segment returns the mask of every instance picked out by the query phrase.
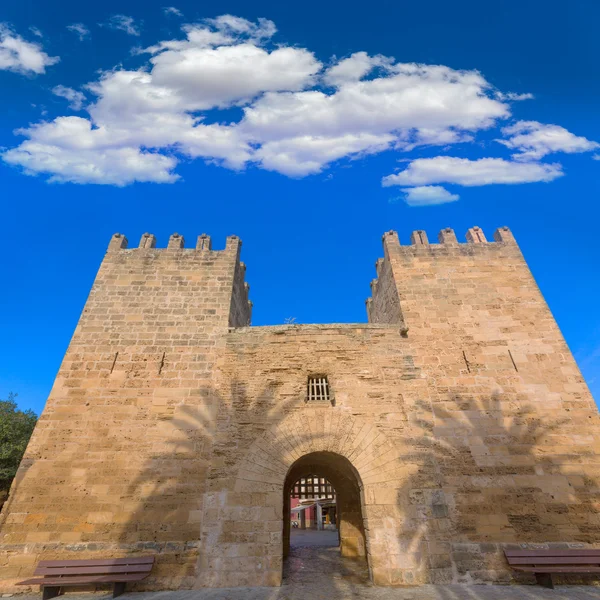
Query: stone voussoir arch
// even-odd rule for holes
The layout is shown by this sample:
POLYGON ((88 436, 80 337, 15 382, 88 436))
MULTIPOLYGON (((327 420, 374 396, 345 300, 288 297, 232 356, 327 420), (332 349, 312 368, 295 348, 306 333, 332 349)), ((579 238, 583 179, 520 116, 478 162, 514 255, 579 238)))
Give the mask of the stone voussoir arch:
POLYGON ((290 413, 269 427, 244 451, 243 455, 221 482, 215 479, 203 500, 204 515, 202 527, 197 587, 228 587, 235 585, 281 585, 285 535, 284 490, 289 470, 303 457, 310 455, 337 455, 348 462, 356 476, 362 516, 367 560, 372 580, 378 583, 377 567, 386 556, 381 551, 371 559, 371 549, 381 536, 377 513, 369 507, 375 505, 374 489, 397 478, 400 456, 383 431, 367 418, 351 414, 341 407, 303 408, 290 413))
POLYGON ((388 439, 383 431, 370 421, 334 409, 323 411, 314 409, 291 414, 270 428, 252 444, 237 468, 235 491, 247 490, 247 483, 252 481, 263 484, 270 484, 283 487, 288 472, 295 462, 306 455, 318 452, 327 452, 337 454, 347 459, 356 471, 363 487, 385 480, 398 464, 399 452, 388 439))

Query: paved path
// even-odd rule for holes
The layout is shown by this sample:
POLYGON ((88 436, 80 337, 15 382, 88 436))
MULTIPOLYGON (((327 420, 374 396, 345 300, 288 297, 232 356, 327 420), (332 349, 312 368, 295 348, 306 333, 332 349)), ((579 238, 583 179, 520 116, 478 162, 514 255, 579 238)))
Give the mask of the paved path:
POLYGON ((321 531, 310 529, 294 529, 292 528, 290 532, 290 545, 292 549, 308 546, 331 546, 335 547, 339 546, 339 536, 337 530, 321 530, 321 531))
MULTIPOLYGON (((395 588, 355 587, 335 582, 328 586, 311 585, 301 586, 283 586, 279 588, 245 588, 175 592, 157 592, 150 594, 139 593, 122 596, 123 600, 598 600, 600 596, 600 588, 572 586, 550 590, 532 586, 463 586, 459 585, 433 586, 428 585, 417 588, 395 588)), ((82 596, 78 600, 85 600, 82 596)), ((75 600, 70 597, 66 600, 75 600)))
MULTIPOLYGON (((284 567, 284 584, 279 588, 251 588, 205 589, 190 591, 152 592, 132 593, 122 596, 122 600, 600 600, 600 587, 588 586, 558 586, 554 591, 537 586, 449 585, 391 588, 373 586, 369 583, 365 562, 341 558, 336 546, 315 545, 315 540, 320 543, 328 543, 327 536, 300 535, 295 538, 293 547, 284 567)), ((108 600, 111 596, 106 594, 86 595, 68 594, 64 600, 108 600)), ((39 596, 20 596, 15 600, 41 600, 39 596)))

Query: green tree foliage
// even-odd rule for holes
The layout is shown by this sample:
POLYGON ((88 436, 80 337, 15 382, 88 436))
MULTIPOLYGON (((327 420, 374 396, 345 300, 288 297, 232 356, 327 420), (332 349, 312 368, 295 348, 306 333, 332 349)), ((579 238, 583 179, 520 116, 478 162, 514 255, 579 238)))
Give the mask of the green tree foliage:
POLYGON ((37 417, 34 412, 30 410, 22 411, 17 409, 16 394, 10 392, 7 400, 0 400, 0 491, 8 490, 15 475, 37 421, 37 417))

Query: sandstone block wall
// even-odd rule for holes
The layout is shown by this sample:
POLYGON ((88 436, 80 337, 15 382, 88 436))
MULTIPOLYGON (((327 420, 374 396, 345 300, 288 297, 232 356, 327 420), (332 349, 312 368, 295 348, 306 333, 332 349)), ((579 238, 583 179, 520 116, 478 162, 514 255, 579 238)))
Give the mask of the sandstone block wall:
POLYGON ((600 421, 598 412, 570 352, 509 230, 501 228, 489 243, 480 229, 472 228, 460 245, 452 230, 443 230, 434 245, 423 232, 414 232, 410 245, 401 245, 395 231, 384 235, 384 258, 379 260, 366 324, 249 327, 250 309, 237 237, 229 238, 224 251, 212 251, 207 236, 200 236, 196 249, 185 250, 182 237, 172 236, 167 249, 156 249, 153 236, 143 236, 138 249, 128 250, 124 238, 114 236, 2 515, 1 588, 12 591, 14 582, 31 574, 37 559, 157 553, 157 567, 144 587, 151 589, 280 584, 288 521, 284 513, 288 479, 317 464, 328 478, 339 482, 342 547, 358 555, 365 552, 373 580, 380 585, 433 582, 509 582, 516 576, 506 566, 501 549, 512 544, 586 545, 600 542, 600 421), (307 403, 306 378, 326 374, 334 397, 332 402, 307 403))
MULTIPOLYGON (((600 540, 599 507, 595 499, 600 491, 600 428, 597 408, 562 336, 508 228, 496 230, 493 242, 488 242, 479 227, 468 231, 466 244, 458 244, 453 230, 442 230, 437 245, 413 234, 411 245, 401 245, 395 232, 384 235, 386 258, 392 269, 415 363, 427 381, 427 394, 413 400, 422 410, 413 430, 423 443, 414 441, 425 464, 418 471, 428 478, 426 486, 403 485, 397 508, 413 504, 435 519, 424 524, 421 534, 429 559, 429 576, 435 580, 494 581, 510 579, 500 552, 503 544, 597 544, 600 540)), ((399 529, 396 539, 404 537, 399 529)))

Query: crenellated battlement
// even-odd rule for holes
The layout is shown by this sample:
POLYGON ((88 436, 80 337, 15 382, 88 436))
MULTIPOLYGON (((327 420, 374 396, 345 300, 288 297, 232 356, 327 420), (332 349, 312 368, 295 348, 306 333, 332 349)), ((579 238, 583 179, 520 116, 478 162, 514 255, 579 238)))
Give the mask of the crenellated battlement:
POLYGON ((493 241, 488 241, 483 230, 475 225, 467 230, 464 242, 459 242, 454 229, 444 228, 439 232, 436 243, 431 243, 425 230, 414 230, 410 237, 410 244, 402 244, 396 231, 388 231, 383 236, 384 258, 378 259, 375 265, 377 276, 371 283, 371 297, 366 302, 369 322, 406 324, 404 314, 409 298, 424 294, 432 281, 438 293, 443 289, 440 283, 455 280, 455 284, 466 290, 469 285, 456 274, 465 268, 471 280, 478 278, 483 282, 487 273, 496 265, 500 268, 502 264, 510 263, 522 265, 528 274, 528 270, 514 237, 508 227, 498 228, 493 235, 493 241))
POLYGON ((465 237, 466 241, 463 244, 458 241, 455 231, 451 228, 445 228, 440 231, 437 237, 439 243, 430 243, 426 231, 422 230, 416 230, 411 233, 410 244, 401 244, 397 231, 391 230, 385 233, 382 238, 384 246, 421 247, 431 247, 435 248, 439 246, 449 247, 448 246, 461 248, 479 244, 491 245, 504 244, 516 244, 515 238, 509 228, 505 226, 497 229, 493 235, 493 241, 488 241, 483 231, 480 227, 475 226, 467 230, 465 237))
MULTIPOLYGON (((415 230, 410 234, 410 244, 402 244, 397 231, 387 231, 383 236, 384 258, 378 259, 375 265, 377 277, 371 281, 371 297, 366 302, 369 323, 399 324, 404 330, 407 326, 405 317, 406 303, 402 296, 408 285, 409 277, 413 278, 411 285, 431 279, 434 273, 445 280, 451 279, 458 266, 468 264, 473 277, 484 274, 489 270, 490 263, 500 261, 522 263, 527 269, 513 235, 508 227, 497 228, 493 235, 493 241, 489 241, 481 227, 475 226, 467 230, 464 242, 459 242, 454 229, 444 228, 438 234, 436 243, 431 243, 426 230, 415 230)), ((184 236, 174 232, 169 238, 166 247, 158 248, 156 237, 149 233, 143 233, 137 248, 128 248, 128 240, 123 234, 115 233, 109 243, 107 261, 146 261, 151 258, 155 261, 186 261, 185 269, 199 270, 206 262, 223 261, 232 269, 233 294, 231 304, 232 323, 237 326, 248 323, 252 304, 249 299, 249 286, 245 281, 245 264, 240 262, 241 242, 239 236, 231 235, 226 238, 225 249, 213 251, 211 237, 204 233, 197 237, 194 247, 186 248, 184 236)))
POLYGON ((177 233, 170 235, 166 248, 156 248, 156 237, 152 234, 148 233, 144 233, 141 237, 139 244, 136 248, 129 248, 127 237, 120 233, 115 233, 110 240, 107 251, 134 250, 185 250, 191 252, 195 251, 208 252, 228 252, 235 251, 239 253, 242 243, 238 236, 231 235, 226 238, 226 247, 222 250, 212 250, 212 244, 211 237, 204 233, 198 236, 195 247, 189 248, 185 248, 185 240, 183 236, 177 233))
MULTIPOLYGON (((135 294, 153 294, 157 285, 165 291, 174 286, 181 297, 185 294, 185 287, 203 292, 201 296, 208 303, 212 303, 220 308, 207 308, 209 315, 216 315, 223 310, 222 320, 226 317, 228 326, 246 326, 250 324, 252 304, 249 298, 250 285, 245 282, 246 265, 240 260, 242 242, 238 236, 232 235, 226 238, 225 249, 213 250, 210 236, 204 233, 199 236, 194 247, 186 249, 184 237, 176 232, 170 236, 166 247, 158 248, 155 234, 143 233, 136 248, 129 248, 127 236, 115 232, 110 241, 100 274, 107 272, 123 286, 129 283, 135 286, 130 293, 135 294)), ((171 290, 171 298, 176 294, 171 290)))

